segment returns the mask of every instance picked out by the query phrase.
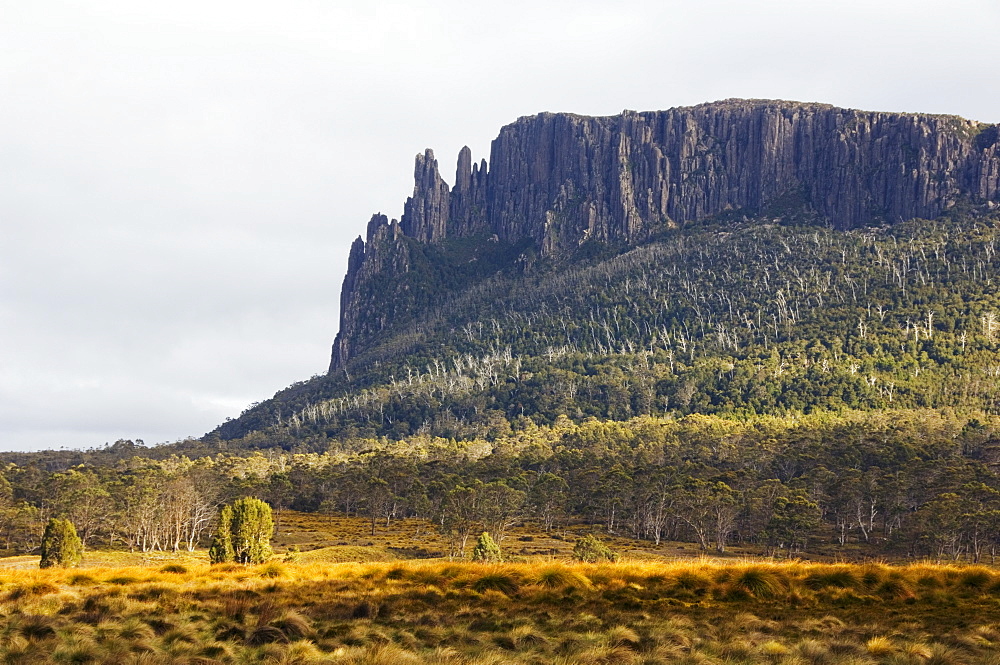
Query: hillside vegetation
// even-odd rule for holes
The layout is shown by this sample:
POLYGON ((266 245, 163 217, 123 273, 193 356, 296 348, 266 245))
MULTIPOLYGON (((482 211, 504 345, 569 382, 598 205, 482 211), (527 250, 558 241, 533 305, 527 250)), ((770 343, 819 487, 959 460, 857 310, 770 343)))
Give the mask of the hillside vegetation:
MULTIPOLYGON (((328 439, 357 435, 399 438, 416 433, 458 438, 489 437, 528 418, 537 424, 551 424, 558 417, 622 420, 643 415, 710 413, 736 417, 846 409, 872 410, 952 407, 995 411, 998 399, 1000 303, 996 285, 998 216, 955 213, 934 221, 915 220, 890 227, 846 231, 771 221, 737 222, 667 232, 657 241, 620 253, 599 244, 581 246, 574 258, 556 264, 526 255, 506 268, 472 280, 467 275, 451 284, 447 268, 401 275, 408 300, 402 316, 339 374, 298 385, 251 409, 217 433, 224 438, 266 431, 266 444, 324 450, 328 439), (420 289, 417 281, 436 280, 420 289)), ((447 246, 413 243, 412 252, 433 251, 447 264, 447 246)), ((455 241, 454 263, 468 265, 467 241, 455 241)))

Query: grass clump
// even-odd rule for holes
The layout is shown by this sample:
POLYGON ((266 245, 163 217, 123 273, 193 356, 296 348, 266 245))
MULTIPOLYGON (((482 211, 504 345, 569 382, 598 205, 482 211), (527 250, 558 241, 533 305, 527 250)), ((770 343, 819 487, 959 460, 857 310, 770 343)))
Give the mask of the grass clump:
POLYGON ((962 572, 958 581, 958 586, 965 590, 975 592, 986 592, 994 580, 994 576, 989 570, 982 568, 970 568, 962 572))
POLYGON ((769 640, 759 645, 759 652, 765 659, 772 662, 776 662, 780 660, 789 653, 789 648, 777 640, 769 640))
POLYGON ((886 656, 893 653, 897 650, 896 646, 890 638, 885 636, 876 636, 869 639, 865 644, 865 648, 868 654, 877 658, 886 656))
POLYGON ((543 588, 571 590, 593 588, 590 580, 578 571, 562 565, 550 565, 539 570, 534 577, 534 582, 543 588))
POLYGON ((139 578, 131 575, 116 575, 106 579, 105 581, 110 584, 122 586, 127 586, 136 584, 140 581, 139 578))
POLYGON ((75 573, 67 578, 66 583, 73 586, 91 586, 98 583, 97 579, 91 575, 84 573, 75 573))
POLYGON ((733 583, 735 588, 742 590, 755 598, 773 598, 784 588, 779 575, 768 569, 757 567, 751 567, 745 569, 737 575, 733 583))
POLYGON ((830 569, 825 569, 811 573, 805 578, 804 582, 807 587, 813 590, 831 587, 836 588, 855 588, 859 585, 860 581, 857 575, 851 568, 845 567, 837 567, 830 569))
POLYGON ((700 596, 705 594, 708 589, 712 586, 712 580, 706 574, 691 570, 685 570, 676 577, 674 588, 674 594, 680 596, 700 596))
POLYGON ((471 584, 471 588, 478 593, 483 593, 487 591, 497 591, 508 596, 516 595, 520 588, 520 582, 516 575, 507 570, 494 570, 481 576, 471 584))
POLYGON ((263 578, 271 579, 283 577, 287 575, 287 568, 281 564, 276 562, 270 562, 257 568, 256 573, 263 578))

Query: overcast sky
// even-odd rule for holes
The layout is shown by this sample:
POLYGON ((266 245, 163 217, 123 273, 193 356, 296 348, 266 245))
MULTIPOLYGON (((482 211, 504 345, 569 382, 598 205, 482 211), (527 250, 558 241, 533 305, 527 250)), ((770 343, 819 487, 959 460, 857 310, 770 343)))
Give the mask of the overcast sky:
POLYGON ((140 438, 151 444, 200 435, 289 384, 325 371, 338 320, 339 292, 350 244, 376 210, 397 218, 412 184, 413 156, 433 147, 449 183, 461 145, 471 146, 475 160, 484 157, 501 124, 541 110, 613 115, 623 109, 654 110, 733 97, 783 98, 875 110, 951 113, 987 122, 1000 122, 1000 4, 995 0, 788 0, 672 0, 627 2, 343 2, 339 0, 229 1, 0 0, 0 450, 101 446, 120 438, 140 438))

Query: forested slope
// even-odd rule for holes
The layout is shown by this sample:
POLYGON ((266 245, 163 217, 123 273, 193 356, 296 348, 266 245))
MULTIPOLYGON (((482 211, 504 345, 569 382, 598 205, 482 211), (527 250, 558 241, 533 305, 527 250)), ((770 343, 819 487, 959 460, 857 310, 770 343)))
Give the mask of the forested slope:
MULTIPOLYGON (((444 268, 419 314, 389 327, 374 347, 359 355, 342 371, 284 392, 219 432, 224 436, 262 429, 273 443, 323 450, 325 439, 359 435, 397 438, 421 431, 434 436, 473 437, 505 432, 526 418, 543 425, 560 416, 621 420, 643 415, 795 413, 816 410, 948 407, 994 411, 998 395, 1000 319, 997 254, 998 215, 967 211, 885 227, 841 231, 793 223, 781 217, 712 224, 666 232, 653 242, 615 254, 609 247, 582 247, 570 261, 515 262, 464 290, 456 289, 444 268)), ((447 257, 448 243, 433 248, 447 257)))

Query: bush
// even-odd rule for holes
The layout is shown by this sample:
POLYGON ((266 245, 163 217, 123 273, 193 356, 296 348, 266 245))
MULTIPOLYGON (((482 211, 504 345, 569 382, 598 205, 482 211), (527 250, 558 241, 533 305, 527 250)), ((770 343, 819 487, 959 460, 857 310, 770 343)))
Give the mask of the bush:
POLYGON ((82 561, 82 543, 76 532, 74 525, 69 520, 52 518, 47 524, 42 538, 40 568, 46 568, 55 566, 68 567, 74 567, 82 561))
POLYGON ((483 532, 479 537, 472 553, 472 560, 483 562, 498 562, 502 560, 502 554, 500 549, 488 532, 483 532))
POLYGON ((220 512, 219 524, 209 551, 209 556, 212 563, 221 563, 233 561, 245 564, 259 564, 267 560, 273 553, 270 544, 270 539, 274 528, 271 506, 259 499, 246 497, 237 500, 230 506, 224 506, 220 512))
POLYGON ((613 551, 599 539, 591 534, 577 540, 573 550, 573 559, 581 562, 592 563, 603 561, 616 562, 620 556, 613 551))

